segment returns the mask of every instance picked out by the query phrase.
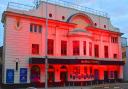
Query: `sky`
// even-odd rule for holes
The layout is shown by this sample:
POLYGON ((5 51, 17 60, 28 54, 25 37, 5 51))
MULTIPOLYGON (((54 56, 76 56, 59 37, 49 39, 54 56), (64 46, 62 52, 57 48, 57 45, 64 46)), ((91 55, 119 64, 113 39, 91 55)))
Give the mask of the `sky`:
MULTIPOLYGON (((103 11, 107 13, 108 13, 109 16, 111 21, 114 26, 120 29, 120 32, 124 33, 123 37, 124 37, 128 38, 128 0, 64 0, 62 1, 67 1, 73 3, 79 4, 79 5, 87 7, 98 10, 103 11)), ((24 4, 33 6, 34 5, 33 1, 34 3, 34 0, 0 0, 0 18, 1 20, 3 11, 5 11, 7 7, 9 1, 10 2, 15 2, 24 4)), ((0 21, 0 47, 3 43, 3 25, 0 21)))

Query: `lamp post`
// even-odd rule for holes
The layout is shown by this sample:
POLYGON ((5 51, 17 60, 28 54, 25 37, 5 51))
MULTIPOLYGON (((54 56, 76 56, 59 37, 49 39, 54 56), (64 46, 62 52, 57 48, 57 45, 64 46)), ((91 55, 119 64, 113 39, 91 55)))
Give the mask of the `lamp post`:
POLYGON ((47 50, 48 46, 47 48, 48 43, 47 45, 48 41, 48 8, 47 4, 48 0, 46 0, 46 10, 45 8, 46 12, 45 10, 46 16, 46 23, 45 36, 45 89, 48 89, 48 61, 47 52, 48 48, 47 50))

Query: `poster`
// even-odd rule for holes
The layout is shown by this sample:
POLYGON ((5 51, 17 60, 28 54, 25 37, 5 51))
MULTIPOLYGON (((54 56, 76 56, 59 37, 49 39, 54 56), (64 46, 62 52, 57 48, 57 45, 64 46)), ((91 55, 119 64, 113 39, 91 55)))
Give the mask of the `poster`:
POLYGON ((27 83, 27 68, 20 68, 20 83, 27 83))
POLYGON ((6 72, 6 83, 14 83, 14 69, 7 69, 6 72))

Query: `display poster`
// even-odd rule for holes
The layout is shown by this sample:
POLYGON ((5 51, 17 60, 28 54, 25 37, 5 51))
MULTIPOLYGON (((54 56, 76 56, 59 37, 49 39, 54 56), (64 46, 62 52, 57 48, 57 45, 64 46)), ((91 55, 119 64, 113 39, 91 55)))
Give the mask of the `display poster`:
POLYGON ((14 69, 7 69, 6 72, 6 83, 14 83, 14 69))
POLYGON ((20 83, 27 83, 27 68, 20 68, 20 83))

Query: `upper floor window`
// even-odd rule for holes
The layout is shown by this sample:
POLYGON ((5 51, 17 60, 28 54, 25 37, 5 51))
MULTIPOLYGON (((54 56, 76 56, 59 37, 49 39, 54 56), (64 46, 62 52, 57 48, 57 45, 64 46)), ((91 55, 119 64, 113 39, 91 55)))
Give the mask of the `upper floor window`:
POLYGON ((67 41, 61 41, 61 55, 67 55, 67 41))
POLYGON ((50 39, 48 39, 48 53, 49 55, 53 55, 54 51, 54 40, 50 39))
POLYGON ((80 54, 79 47, 79 41, 73 41, 73 55, 79 55, 80 54))
POLYGON ((41 33, 42 31, 42 26, 37 24, 30 24, 30 32, 37 32, 41 33))
POLYGON ((62 16, 62 20, 65 20, 65 16, 62 16))
POLYGON ((92 56, 92 44, 93 43, 89 42, 89 56, 92 56))
POLYGON ((95 57, 99 57, 99 45, 94 45, 94 51, 95 57))
POLYGON ((96 26, 97 26, 97 23, 93 24, 96 26))
POLYGON ((30 24, 30 32, 33 32, 33 24, 30 24))
POLYGON ((106 28, 106 25, 104 25, 104 28, 106 28))
POLYGON ((32 44, 32 54, 39 54, 39 44, 32 44))
POLYGON ((52 17, 52 13, 51 14, 50 12, 49 17, 52 17))
POLYGON ((114 43, 118 43, 118 37, 111 37, 111 42, 114 43))
POLYGON ((37 32, 37 25, 34 25, 34 32, 37 32))
POLYGON ((85 56, 86 54, 86 41, 83 41, 83 52, 85 56))
POLYGON ((122 52, 122 57, 123 59, 126 58, 126 51, 124 52, 122 52))
POLYGON ((108 58, 108 46, 104 46, 104 57, 107 58, 108 58))
POLYGON ((113 55, 114 59, 117 59, 117 54, 115 54, 113 55))

